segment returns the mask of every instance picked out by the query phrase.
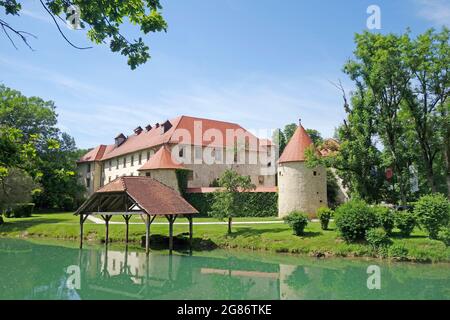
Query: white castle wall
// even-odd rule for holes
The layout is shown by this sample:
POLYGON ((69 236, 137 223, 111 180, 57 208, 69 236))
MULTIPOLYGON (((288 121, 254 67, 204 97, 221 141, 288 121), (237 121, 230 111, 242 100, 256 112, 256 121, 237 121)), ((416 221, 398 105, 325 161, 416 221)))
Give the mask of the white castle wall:
POLYGON ((315 217, 317 209, 327 205, 326 180, 326 168, 322 167, 313 168, 313 169, 308 168, 304 162, 289 162, 279 164, 278 171, 278 197, 279 217, 284 217, 294 210, 305 212, 311 217, 315 217))

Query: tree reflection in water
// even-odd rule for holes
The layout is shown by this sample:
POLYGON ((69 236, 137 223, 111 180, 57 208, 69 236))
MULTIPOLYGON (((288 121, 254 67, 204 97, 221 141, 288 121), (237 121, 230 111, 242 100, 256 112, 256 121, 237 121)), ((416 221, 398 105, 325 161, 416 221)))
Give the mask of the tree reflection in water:
POLYGON ((81 250, 54 245, 46 245, 20 240, 0 239, 0 299, 217 299, 221 300, 228 299, 450 299, 450 282, 449 265, 426 265, 372 262, 361 260, 337 259, 319 259, 296 256, 290 256, 237 252, 213 251, 206 256, 172 255, 153 253, 148 256, 142 251, 108 249, 104 247, 85 248, 81 250), (382 290, 368 290, 366 285, 367 275, 366 270, 371 263, 380 265, 382 272, 382 290), (72 265, 80 266, 81 285, 80 289, 69 289, 66 284, 69 275, 66 269, 72 265))

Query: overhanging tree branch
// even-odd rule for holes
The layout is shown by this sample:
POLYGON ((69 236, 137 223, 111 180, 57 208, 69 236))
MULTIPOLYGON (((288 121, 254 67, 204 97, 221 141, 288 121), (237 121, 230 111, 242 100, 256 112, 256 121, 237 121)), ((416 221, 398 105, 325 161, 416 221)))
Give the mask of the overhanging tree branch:
POLYGON ((44 1, 40 0, 41 5, 42 5, 47 12, 51 17, 55 24, 58 30, 61 35, 65 40, 70 45, 75 48, 81 50, 90 49, 93 47, 80 47, 72 43, 65 35, 62 31, 59 25, 56 20, 55 16, 48 8, 43 2, 44 1))
POLYGON ((28 42, 27 36, 30 36, 36 39, 38 38, 34 35, 28 32, 20 30, 17 30, 9 25, 5 20, 0 19, 0 25, 5 34, 15 48, 18 49, 14 41, 11 37, 7 30, 9 30, 18 36, 30 49, 30 50, 34 51, 34 50, 28 42))

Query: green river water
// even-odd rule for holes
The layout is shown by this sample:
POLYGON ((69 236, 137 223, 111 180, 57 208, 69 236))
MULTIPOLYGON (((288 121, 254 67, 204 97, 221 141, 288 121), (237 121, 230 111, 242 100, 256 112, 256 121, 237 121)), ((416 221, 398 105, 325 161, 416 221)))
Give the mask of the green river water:
POLYGON ((90 246, 80 251, 74 243, 30 241, 11 239, 0 239, 0 299, 216 299, 220 300, 233 299, 450 299, 450 264, 421 264, 384 262, 379 260, 347 259, 319 259, 307 257, 237 251, 216 250, 208 252, 189 254, 177 253, 171 256, 164 253, 152 253, 148 257, 138 248, 126 250, 123 246, 111 247, 107 250, 102 246, 90 246), (380 289, 368 289, 367 280, 370 275, 366 271, 371 264, 380 267, 380 289))

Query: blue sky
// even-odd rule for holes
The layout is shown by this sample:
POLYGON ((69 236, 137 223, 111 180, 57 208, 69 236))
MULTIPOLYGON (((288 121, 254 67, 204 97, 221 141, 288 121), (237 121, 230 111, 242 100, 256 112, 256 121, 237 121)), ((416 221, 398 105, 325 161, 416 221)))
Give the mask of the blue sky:
MULTIPOLYGON (((72 48, 63 40, 37 0, 26 1, 21 18, 5 18, 3 11, 0 16, 18 28, 32 32, 39 38, 30 41, 35 51, 30 51, 17 40, 19 50, 14 49, 4 35, 0 32, 0 82, 24 93, 55 101, 61 129, 74 136, 78 146, 84 148, 111 143, 119 131, 129 135, 137 125, 159 122, 182 114, 236 122, 248 129, 261 130, 277 128, 301 118, 305 127, 318 129, 325 137, 332 136, 334 129, 344 117, 340 92, 330 83, 341 80, 347 90, 351 90, 352 84, 341 71, 343 64, 352 56, 354 33, 366 30, 367 6, 374 4, 381 8, 381 29, 375 32, 404 32, 409 26, 414 34, 420 33, 431 27, 439 28, 444 24, 450 26, 450 0, 347 0, 343 1, 267 0, 214 0, 162 1, 164 16, 169 25, 168 32, 144 37, 150 46, 152 59, 134 71, 130 70, 124 57, 111 53, 106 46, 96 46, 89 50, 79 51, 72 48)), ((78 45, 90 45, 84 31, 63 30, 67 36, 78 45)), ((124 34, 137 35, 135 27, 124 26, 124 34)), ((258 131, 259 136, 264 136, 264 131, 258 131)))

